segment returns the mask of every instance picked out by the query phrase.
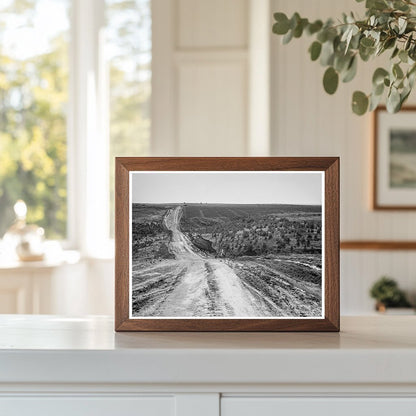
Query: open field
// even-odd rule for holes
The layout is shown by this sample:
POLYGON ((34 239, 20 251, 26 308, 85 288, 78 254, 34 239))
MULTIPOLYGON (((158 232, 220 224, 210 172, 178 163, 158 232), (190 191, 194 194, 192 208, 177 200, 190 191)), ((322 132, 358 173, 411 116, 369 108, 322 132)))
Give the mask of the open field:
POLYGON ((133 223, 132 312, 134 317, 146 316, 249 317, 309 317, 321 315, 321 291, 322 275, 321 252, 321 206, 261 205, 212 205, 208 204, 156 205, 133 204, 133 223))
POLYGON ((307 253, 320 254, 321 250, 321 206, 265 205, 230 205, 224 206, 218 205, 212 206, 205 204, 189 204, 184 207, 184 213, 181 225, 184 232, 194 239, 203 238, 210 241, 217 255, 221 257, 233 257, 245 255, 264 255, 268 253, 290 254, 295 253, 303 254, 307 253))
POLYGON ((174 257, 170 252, 168 248, 170 240, 170 233, 163 225, 163 219, 170 207, 168 206, 154 206, 139 204, 134 204, 132 211, 132 256, 133 264, 143 265, 148 263, 152 264, 161 260, 169 258, 173 259, 174 257))

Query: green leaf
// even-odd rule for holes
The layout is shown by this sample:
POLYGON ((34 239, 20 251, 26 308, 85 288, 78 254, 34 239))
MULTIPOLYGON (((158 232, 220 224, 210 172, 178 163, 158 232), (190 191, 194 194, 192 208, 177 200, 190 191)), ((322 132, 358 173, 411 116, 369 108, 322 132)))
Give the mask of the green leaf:
MULTIPOLYGON (((339 49, 341 43, 341 39, 340 36, 338 36, 334 38, 333 43, 334 50, 335 52, 338 48, 339 49)), ((346 50, 344 54, 344 51, 342 51, 345 56, 346 50)))
POLYGON ((354 56, 352 57, 347 70, 344 74, 342 80, 345 83, 350 82, 355 76, 357 72, 357 61, 356 56, 354 56))
POLYGON ((373 87, 373 95, 380 96, 383 94, 385 87, 384 83, 374 86, 373 87))
POLYGON ((339 80, 339 76, 338 74, 333 67, 328 67, 324 74, 323 81, 323 85, 326 92, 331 95, 335 93, 337 89, 339 80))
POLYGON ((314 61, 318 59, 320 55, 322 47, 322 45, 320 42, 316 41, 314 41, 311 45, 309 49, 311 60, 314 61))
POLYGON ((320 56, 320 62, 322 66, 325 66, 332 65, 334 60, 334 49, 333 42, 331 41, 327 41, 323 44, 320 56))
POLYGON ((413 74, 416 74, 416 64, 415 64, 411 66, 407 73, 408 77, 409 76, 413 74))
POLYGON ((310 24, 309 25, 306 30, 309 35, 311 35, 318 32, 322 29, 323 25, 323 22, 320 20, 316 20, 316 21, 310 24))
POLYGON ((373 39, 363 37, 360 42, 359 47, 359 53, 362 60, 366 62, 370 59, 370 57, 374 56, 376 50, 374 46, 375 42, 373 39))
POLYGON ((358 115, 362 115, 365 114, 368 108, 369 104, 369 100, 368 98, 363 92, 359 91, 355 91, 353 94, 352 101, 352 109, 354 113, 358 115))
POLYGON ((399 55, 398 53, 399 58, 403 63, 407 63, 408 61, 408 54, 406 50, 400 50, 399 55))
POLYGON ((374 47, 375 43, 375 40, 371 38, 367 37, 363 37, 360 42, 360 46, 361 45, 366 48, 370 48, 374 47))
POLYGON ((402 79, 404 75, 404 74, 399 64, 394 64, 392 68, 392 72, 396 79, 402 79))
POLYGON ((367 0, 366 3, 365 7, 368 9, 384 10, 384 9, 388 8, 388 6, 385 0, 367 0))
POLYGON ((303 32, 304 28, 306 28, 308 24, 308 20, 306 19, 300 19, 297 24, 295 28, 293 30, 293 35, 296 39, 297 38, 301 37, 303 32))
POLYGON ((413 33, 411 33, 408 37, 405 44, 404 49, 407 50, 410 48, 413 38, 413 33))
POLYGON ((328 31, 326 29, 322 29, 317 35, 317 40, 321 42, 321 43, 325 43, 328 39, 328 31))
POLYGON ((400 110, 404 102, 406 101, 409 96, 411 92, 411 89, 409 88, 403 91, 400 96, 400 103, 399 110, 400 110))
POLYGON ((392 48, 396 43, 396 38, 394 37, 390 37, 392 38, 387 38, 385 42, 383 44, 383 48, 386 49, 392 48))
POLYGON ((374 72, 372 79, 372 82, 374 86, 376 86, 384 83, 384 79, 389 75, 389 72, 383 68, 377 68, 374 72))
POLYGON ((415 60, 416 58, 416 45, 414 45, 410 47, 408 51, 408 56, 409 54, 410 59, 415 60))
POLYGON ((290 29, 289 20, 285 14, 280 12, 274 14, 274 18, 276 22, 273 26, 273 33, 277 34, 282 35, 286 34, 289 30, 290 29))
POLYGON ((370 112, 376 109, 381 101, 382 95, 379 95, 371 94, 370 99, 369 105, 369 109, 368 109, 370 112))
POLYGON ((350 44, 350 49, 354 49, 354 50, 358 49, 361 37, 361 34, 360 31, 357 35, 353 36, 353 37, 350 44))
POLYGON ((359 33, 359 28, 354 24, 355 25, 350 25, 347 30, 346 30, 342 36, 341 41, 345 41, 346 42, 345 53, 348 51, 350 45, 351 39, 352 41, 353 36, 359 33))
POLYGON ((331 27, 330 26, 327 30, 327 38, 329 41, 333 41, 338 37, 338 33, 336 29, 337 28, 331 27))
POLYGON ((415 83, 416 77, 416 72, 414 70, 415 67, 413 67, 409 72, 408 70, 407 76, 408 78, 409 88, 412 89, 415 83))
POLYGON ((367 62, 370 58, 375 53, 375 49, 370 50, 367 48, 360 47, 359 50, 359 54, 361 58, 364 62, 367 62))
POLYGON ((400 108, 401 97, 399 92, 396 87, 395 89, 394 86, 391 90, 389 96, 388 94, 386 105, 388 112, 392 113, 396 113, 400 108))
POLYGON ((393 3, 393 8, 394 8, 401 11, 407 11, 409 8, 409 6, 405 4, 402 0, 395 0, 393 3))
POLYGON ((335 54, 334 59, 334 63, 333 65, 336 71, 341 72, 348 68, 349 65, 351 60, 351 54, 346 55, 344 54, 340 54, 339 52, 335 54))
POLYGON ((299 13, 295 12, 292 16, 290 20, 290 29, 294 30, 297 26, 301 20, 299 13))
POLYGON ((293 32, 294 31, 290 30, 283 36, 282 41, 282 42, 284 45, 289 43, 292 39, 293 37, 293 32))
POLYGON ((394 59, 398 54, 400 50, 398 49, 400 48, 395 47, 395 49, 394 49, 392 54, 390 58, 390 59, 394 59))

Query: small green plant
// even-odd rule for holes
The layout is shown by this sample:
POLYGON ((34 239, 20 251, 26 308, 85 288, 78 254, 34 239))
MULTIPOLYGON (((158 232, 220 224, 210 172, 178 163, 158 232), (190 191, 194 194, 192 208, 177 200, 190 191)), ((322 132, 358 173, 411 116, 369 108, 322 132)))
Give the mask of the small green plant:
POLYGON ((393 279, 386 276, 382 276, 379 280, 375 282, 370 290, 370 294, 372 298, 376 299, 377 303, 377 309, 384 309, 387 307, 409 307, 411 306, 406 297, 404 293, 398 286, 397 282, 393 279))
MULTIPOLYGON (((375 70, 372 80, 372 91, 369 95, 360 91, 354 91, 352 98, 352 109, 355 114, 362 115, 375 109, 379 104, 384 94, 387 93, 386 100, 387 110, 392 113, 399 111, 413 89, 416 78, 416 0, 366 0, 365 6, 366 10, 364 19, 357 18, 353 13, 343 15, 339 22, 329 19, 325 22, 318 20, 312 22, 296 13, 289 19, 284 13, 274 13, 273 33, 283 36, 283 44, 289 43, 294 38, 299 38, 305 33, 315 38, 309 49, 310 58, 313 62, 319 60, 321 65, 326 68, 323 79, 324 90, 329 94, 334 94, 338 87, 339 81, 348 82, 354 78, 357 72, 357 65, 359 60, 366 62, 372 58, 390 52, 390 64, 387 68, 381 67, 375 70)), ((359 4, 365 0, 356 0, 359 4)))

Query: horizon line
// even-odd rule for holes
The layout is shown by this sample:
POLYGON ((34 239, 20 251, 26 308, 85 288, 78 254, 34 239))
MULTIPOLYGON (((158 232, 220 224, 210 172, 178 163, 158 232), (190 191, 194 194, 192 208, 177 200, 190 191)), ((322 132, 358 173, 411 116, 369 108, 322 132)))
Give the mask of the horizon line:
POLYGON ((194 204, 195 205, 248 205, 284 205, 305 206, 303 205, 310 206, 318 206, 322 207, 322 204, 295 203, 272 203, 274 202, 268 203, 232 203, 210 202, 134 202, 133 200, 132 204, 151 205, 183 205, 185 204, 190 205, 194 204))

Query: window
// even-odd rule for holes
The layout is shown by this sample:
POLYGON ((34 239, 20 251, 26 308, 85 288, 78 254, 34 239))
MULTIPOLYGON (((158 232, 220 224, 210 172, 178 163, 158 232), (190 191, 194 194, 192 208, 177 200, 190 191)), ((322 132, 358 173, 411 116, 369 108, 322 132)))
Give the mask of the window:
POLYGON ((110 144, 109 148, 110 158, 110 235, 114 235, 114 156, 140 156, 149 154, 150 140, 150 107, 151 85, 151 9, 150 0, 107 0, 106 16, 107 26, 107 50, 109 69, 110 95, 110 144))
POLYGON ((28 220, 45 228, 47 238, 69 240, 70 245, 91 255, 91 248, 113 236, 114 198, 114 157, 128 155, 148 155, 150 138, 151 54, 151 0, 2 0, 0 7, 0 239, 13 220, 13 205, 17 199, 24 199, 28 206, 28 220))
POLYGON ((67 163, 66 107, 68 98, 68 77, 69 13, 70 5, 68 0, 3 0, 0 9, 0 235, 1 237, 14 219, 13 206, 17 199, 24 199, 28 206, 28 221, 36 223, 45 228, 47 238, 66 238, 67 209, 67 189, 66 185, 67 163), (50 19, 52 12, 54 17, 50 19))

